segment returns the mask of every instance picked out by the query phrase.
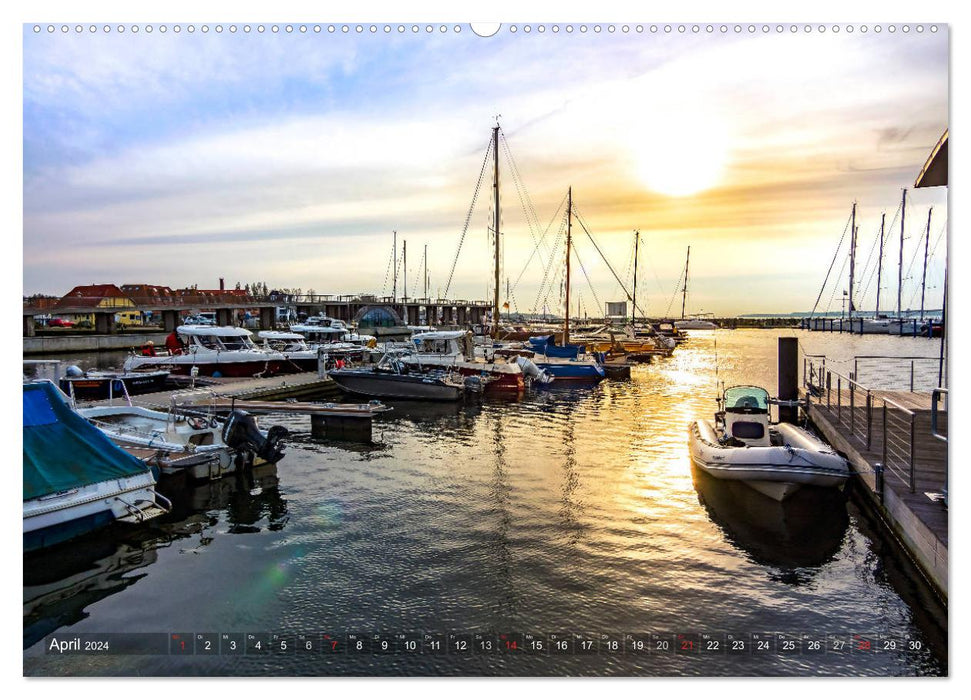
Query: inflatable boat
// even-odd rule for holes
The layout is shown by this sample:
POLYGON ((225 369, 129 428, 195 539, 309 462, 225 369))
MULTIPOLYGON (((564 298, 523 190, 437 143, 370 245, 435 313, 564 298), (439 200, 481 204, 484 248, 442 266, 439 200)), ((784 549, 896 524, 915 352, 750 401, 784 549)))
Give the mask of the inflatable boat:
POLYGON ((750 386, 735 386, 724 390, 714 422, 703 420, 696 421, 690 425, 690 447, 692 459, 698 467, 715 478, 741 481, 758 491, 778 501, 783 501, 803 486, 842 488, 849 476, 848 462, 829 446, 805 430, 788 423, 769 424, 769 394, 764 388, 750 386))

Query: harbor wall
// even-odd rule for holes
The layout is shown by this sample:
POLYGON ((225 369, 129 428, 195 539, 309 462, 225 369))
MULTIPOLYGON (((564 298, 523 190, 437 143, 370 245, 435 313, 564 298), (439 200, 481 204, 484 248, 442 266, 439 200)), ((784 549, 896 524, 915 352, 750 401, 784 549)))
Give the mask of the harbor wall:
POLYGON ((163 332, 146 332, 148 333, 102 334, 59 336, 36 336, 23 338, 23 355, 53 354, 77 352, 94 352, 110 350, 124 350, 138 347, 147 342, 151 341, 157 345, 163 344, 167 334, 163 332))

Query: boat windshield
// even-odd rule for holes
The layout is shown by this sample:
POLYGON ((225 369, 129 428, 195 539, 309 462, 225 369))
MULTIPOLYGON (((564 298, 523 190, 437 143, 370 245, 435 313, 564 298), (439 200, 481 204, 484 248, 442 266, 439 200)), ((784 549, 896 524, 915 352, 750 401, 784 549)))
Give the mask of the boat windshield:
POLYGON ((227 350, 245 350, 252 349, 254 345, 248 336, 226 336, 221 338, 223 345, 227 350))
POLYGON ((731 411, 733 409, 755 409, 767 411, 769 395, 765 389, 759 387, 749 386, 735 386, 725 390, 724 395, 724 404, 725 410, 731 411))

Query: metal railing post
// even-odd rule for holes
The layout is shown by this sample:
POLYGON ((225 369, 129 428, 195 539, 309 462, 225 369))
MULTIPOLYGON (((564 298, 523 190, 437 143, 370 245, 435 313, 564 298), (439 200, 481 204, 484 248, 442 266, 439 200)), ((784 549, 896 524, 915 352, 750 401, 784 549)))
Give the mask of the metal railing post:
POLYGON ((855 435, 855 382, 849 382, 850 400, 850 436, 855 435))
POLYGON ((911 414, 910 425, 910 489, 911 493, 916 493, 915 452, 915 442, 916 414, 911 414))
POLYGON ((866 396, 867 433, 866 443, 866 447, 868 451, 871 449, 872 439, 872 395, 868 389, 866 396))
POLYGON ((826 390, 827 406, 827 410, 831 410, 831 374, 828 372, 826 372, 826 390))
POLYGON ((842 376, 838 375, 837 384, 837 413, 838 421, 841 422, 841 377, 842 376))
POLYGON ((914 360, 911 360, 910 365, 910 390, 912 394, 914 390, 914 360))
POLYGON ((882 411, 882 433, 883 437, 882 446, 882 463, 885 467, 887 465, 888 445, 887 422, 887 406, 884 400, 882 411))
POLYGON ((878 462, 874 466, 874 470, 875 480, 874 489, 877 494, 882 506, 884 502, 884 486, 885 482, 884 465, 878 462))

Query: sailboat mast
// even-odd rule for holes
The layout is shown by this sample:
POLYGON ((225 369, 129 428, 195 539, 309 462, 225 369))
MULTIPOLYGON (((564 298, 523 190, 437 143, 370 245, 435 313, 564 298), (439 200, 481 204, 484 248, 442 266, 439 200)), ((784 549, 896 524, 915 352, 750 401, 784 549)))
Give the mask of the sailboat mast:
POLYGON ((682 308, 681 319, 683 320, 685 316, 686 296, 688 285, 689 264, 690 258, 690 246, 688 246, 687 251, 683 291, 682 308))
POLYGON ((426 300, 428 297, 428 281, 427 258, 427 244, 425 244, 424 249, 423 261, 423 265, 424 297, 426 300))
POLYGON ((633 290, 631 324, 635 324, 636 304, 637 278, 639 243, 639 231, 635 230, 635 250, 634 267, 633 290))
POLYGON ((881 216, 880 238, 879 245, 878 268, 876 303, 875 317, 879 318, 879 310, 882 270, 882 266, 884 242, 885 212, 881 216))
POLYGON ((857 228, 855 222, 857 205, 855 201, 852 206, 851 223, 850 265, 849 278, 849 306, 848 317, 852 327, 852 322, 854 306, 853 301, 854 286, 855 266, 855 259, 857 240, 857 228))
POLYGON ((406 303, 407 299, 407 244, 406 239, 403 243, 403 299, 406 303))
POLYGON ((563 345, 569 344, 569 323, 570 301, 570 264, 571 242, 572 216, 572 185, 568 190, 568 214, 566 246, 566 288, 565 293, 566 297, 564 330, 563 339, 563 345))
POLYGON ((393 270, 393 302, 396 302, 397 298, 397 258, 396 231, 393 231, 393 264, 392 262, 393 270))
POLYGON ((928 215, 927 227, 925 235, 925 246, 923 267, 921 299, 920 320, 923 321, 924 317, 924 310, 926 286, 926 277, 928 254, 929 238, 931 223, 932 208, 929 208, 928 215))
POLYGON ((897 307, 897 316, 900 320, 902 309, 901 301, 902 293, 902 270, 904 242, 905 224, 906 198, 907 191, 904 187, 902 198, 901 213, 900 244, 898 270, 898 284, 897 307))
POLYGON ((494 218, 495 252, 494 287, 492 338, 496 338, 498 334, 499 323, 500 267, 500 213, 499 190, 499 166, 498 143, 499 128, 498 123, 493 129, 494 175, 494 218))

